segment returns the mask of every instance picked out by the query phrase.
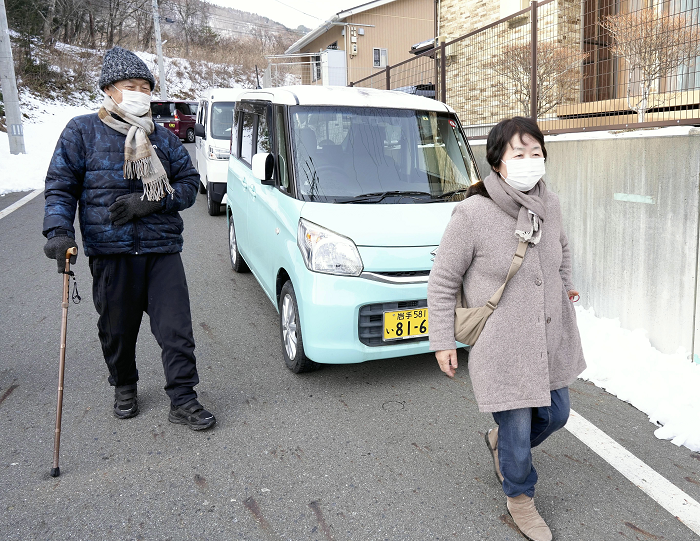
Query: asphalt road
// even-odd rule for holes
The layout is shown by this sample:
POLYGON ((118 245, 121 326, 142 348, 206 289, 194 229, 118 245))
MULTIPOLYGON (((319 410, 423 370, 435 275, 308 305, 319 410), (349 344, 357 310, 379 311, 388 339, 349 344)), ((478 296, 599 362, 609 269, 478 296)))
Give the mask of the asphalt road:
MULTIPOLYGON (((81 254, 75 267, 82 302, 69 308, 67 360, 59 478, 51 478, 61 307, 61 278, 42 252, 43 197, 39 197, 0 220, 0 448, 0 538, 7 540, 231 540, 265 541, 484 540, 522 540, 506 512, 504 495, 495 478, 482 434, 494 424, 490 415, 478 413, 463 359, 455 380, 443 376, 431 355, 335 366, 300 376, 287 371, 282 360, 277 314, 251 274, 233 274, 228 259, 225 217, 209 217, 204 195, 183 216, 186 225, 183 258, 189 280, 200 381, 200 400, 217 415, 218 425, 211 431, 198 433, 167 421, 168 404, 157 346, 145 316, 138 347, 140 416, 120 421, 112 416, 112 394, 98 341, 87 259, 81 254)), ((540 479, 535 500, 558 540, 698 540, 697 536, 564 429, 533 451, 540 479)), ((656 439, 645 415, 588 383, 576 382, 571 390, 573 408, 696 500, 700 500, 700 455, 656 439)), ((0 210, 21 197, 15 194, 0 199, 0 210)))

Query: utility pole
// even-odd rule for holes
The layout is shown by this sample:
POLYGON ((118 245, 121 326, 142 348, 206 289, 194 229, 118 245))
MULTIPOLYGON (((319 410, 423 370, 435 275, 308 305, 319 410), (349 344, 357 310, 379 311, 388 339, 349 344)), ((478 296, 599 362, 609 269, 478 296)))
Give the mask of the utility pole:
POLYGON ((167 100, 167 91, 165 77, 164 65, 162 49, 162 45, 160 27, 160 21, 158 4, 157 0, 152 0, 154 28, 159 71, 160 93, 161 100, 167 100))
POLYGON ((23 136, 23 131, 16 80, 9 33, 7 17, 4 0, 0 0, 0 89, 2 90, 11 154, 26 154, 23 136))

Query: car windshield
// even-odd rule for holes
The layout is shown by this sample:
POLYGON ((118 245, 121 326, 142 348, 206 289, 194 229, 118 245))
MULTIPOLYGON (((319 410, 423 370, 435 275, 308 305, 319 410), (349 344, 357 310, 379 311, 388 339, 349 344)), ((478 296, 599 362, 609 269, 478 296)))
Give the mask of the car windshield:
POLYGON ((424 203, 461 199, 469 186, 478 180, 478 175, 469 150, 453 116, 447 113, 362 107, 298 106, 291 108, 291 138, 293 142, 295 176, 299 198, 310 201, 345 203, 424 203))
POLYGON ((211 133, 213 138, 218 139, 229 140, 231 137, 231 131, 233 123, 233 111, 235 106, 235 102, 213 102, 211 109, 211 133))

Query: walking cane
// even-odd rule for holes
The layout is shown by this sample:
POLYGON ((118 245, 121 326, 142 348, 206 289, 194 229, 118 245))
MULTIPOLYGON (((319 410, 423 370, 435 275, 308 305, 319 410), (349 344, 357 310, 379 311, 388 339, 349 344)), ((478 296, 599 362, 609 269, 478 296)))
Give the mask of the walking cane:
POLYGON ((50 474, 53 478, 60 476, 59 459, 60 438, 61 430, 62 408, 64 379, 65 358, 67 327, 67 320, 69 301, 69 280, 71 275, 70 266, 70 256, 77 256, 77 248, 73 247, 66 251, 65 269, 63 275, 62 312, 61 334, 58 387, 54 448, 53 465, 50 474))

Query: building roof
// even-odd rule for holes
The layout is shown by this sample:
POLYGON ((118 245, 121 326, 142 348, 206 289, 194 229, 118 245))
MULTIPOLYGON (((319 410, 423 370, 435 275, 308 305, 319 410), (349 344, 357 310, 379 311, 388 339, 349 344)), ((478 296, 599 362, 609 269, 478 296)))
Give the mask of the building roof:
POLYGON ((300 85, 283 87, 249 90, 240 94, 239 99, 268 100, 274 103, 289 105, 371 107, 443 112, 453 112, 452 108, 436 100, 403 92, 354 87, 300 85))
POLYGON ((320 36, 329 31, 331 27, 344 21, 347 17, 358 14, 377 7, 397 1, 398 0, 374 0, 337 13, 330 18, 315 29, 308 33, 288 48, 284 54, 291 54, 299 52, 304 47, 320 36))

